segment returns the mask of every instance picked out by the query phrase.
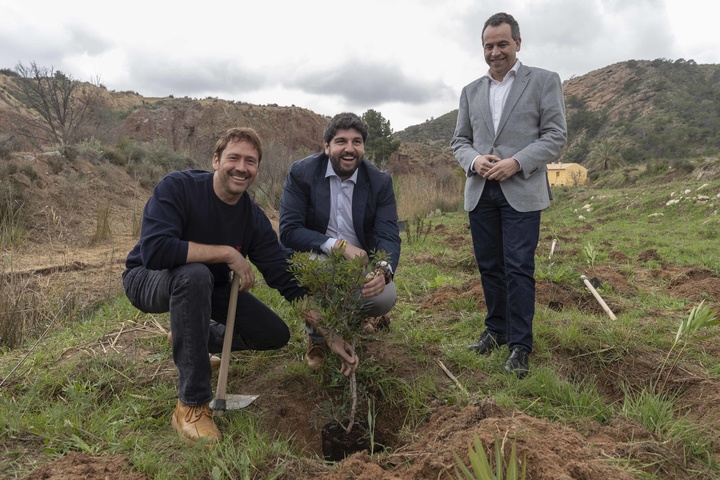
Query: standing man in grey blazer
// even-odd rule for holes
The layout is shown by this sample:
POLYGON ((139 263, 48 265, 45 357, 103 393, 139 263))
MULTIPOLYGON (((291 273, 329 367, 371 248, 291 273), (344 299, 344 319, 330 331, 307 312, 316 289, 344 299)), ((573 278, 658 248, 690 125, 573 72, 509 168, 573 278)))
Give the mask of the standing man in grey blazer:
POLYGON ((557 73, 522 65, 516 56, 522 46, 518 22, 510 14, 498 13, 486 20, 482 33, 484 56, 489 69, 487 74, 464 87, 460 98, 457 125, 451 145, 456 158, 466 173, 465 208, 468 212, 475 257, 480 271, 487 309, 484 331, 477 342, 469 347, 480 354, 487 354, 505 344, 509 345, 510 355, 504 366, 505 371, 523 378, 528 372, 533 339, 532 326, 535 301, 534 257, 539 238, 541 211, 550 205, 550 194, 546 165, 557 157, 566 140, 566 120, 561 81, 557 73))

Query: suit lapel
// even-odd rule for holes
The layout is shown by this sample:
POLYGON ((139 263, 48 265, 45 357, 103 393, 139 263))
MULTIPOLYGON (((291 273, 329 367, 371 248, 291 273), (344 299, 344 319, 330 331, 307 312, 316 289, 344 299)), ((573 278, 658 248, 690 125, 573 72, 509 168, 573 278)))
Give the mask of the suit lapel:
POLYGON ((317 205, 316 210, 316 221, 323 233, 326 231, 329 223, 330 207, 330 184, 329 180, 325 175, 329 159, 325 155, 323 160, 319 162, 319 166, 316 174, 315 205, 317 205))
POLYGON ((531 70, 521 65, 512 85, 504 106, 495 137, 496 138, 502 130, 510 114, 514 108, 528 84, 531 70))
POLYGON ((480 107, 478 111, 482 116, 482 118, 490 136, 494 136, 494 126, 493 124, 489 101, 489 78, 483 77, 479 83, 477 93, 480 107))
POLYGON ((359 167, 357 181, 353 191, 353 203, 352 207, 353 213, 353 224, 356 236, 360 242, 363 248, 367 249, 365 242, 365 235, 363 223, 365 216, 365 209, 368 201, 369 193, 369 180, 363 164, 359 167))

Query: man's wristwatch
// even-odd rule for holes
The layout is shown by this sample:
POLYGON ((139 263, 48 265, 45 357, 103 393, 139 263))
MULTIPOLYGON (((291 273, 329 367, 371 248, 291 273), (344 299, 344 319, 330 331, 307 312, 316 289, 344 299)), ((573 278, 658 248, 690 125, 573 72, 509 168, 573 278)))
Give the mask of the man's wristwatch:
POLYGON ((391 270, 390 264, 386 261, 382 261, 378 262, 376 266, 376 270, 380 270, 383 274, 385 278, 386 285, 390 283, 393 279, 393 274, 391 270))

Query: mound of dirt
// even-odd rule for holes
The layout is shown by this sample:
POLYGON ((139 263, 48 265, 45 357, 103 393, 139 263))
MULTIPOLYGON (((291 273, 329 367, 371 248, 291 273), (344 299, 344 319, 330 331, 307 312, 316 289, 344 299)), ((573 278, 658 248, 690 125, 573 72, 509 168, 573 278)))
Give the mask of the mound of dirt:
POLYGON ((447 406, 439 408, 418 433, 418 440, 389 455, 380 455, 379 461, 373 461, 367 453, 357 454, 347 459, 334 472, 318 477, 324 480, 365 479, 404 479, 431 480, 455 477, 455 453, 469 466, 468 447, 473 444, 473 439, 476 434, 485 445, 500 442, 507 463, 512 447, 508 437, 516 438, 515 446, 518 460, 527 464, 527 478, 542 480, 582 479, 587 480, 629 480, 634 477, 606 462, 603 450, 605 446, 600 437, 595 445, 570 428, 560 427, 547 421, 531 417, 516 411, 505 411, 490 400, 480 405, 459 409, 447 406))
POLYGON ((142 474, 128 472, 128 462, 126 456, 118 455, 99 457, 74 452, 70 452, 66 455, 37 469, 23 479, 26 480, 76 480, 81 479, 96 480, 149 480, 149 477, 142 474))

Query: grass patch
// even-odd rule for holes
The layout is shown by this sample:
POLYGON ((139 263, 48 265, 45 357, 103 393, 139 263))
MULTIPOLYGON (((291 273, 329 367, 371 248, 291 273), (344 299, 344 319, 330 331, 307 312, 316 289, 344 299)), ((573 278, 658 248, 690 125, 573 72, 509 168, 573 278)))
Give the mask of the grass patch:
MULTIPOLYGON (((709 205, 693 202, 689 192, 679 204, 665 205, 679 185, 658 184, 646 188, 636 185, 613 188, 557 189, 553 204, 543 216, 537 259, 538 293, 530 376, 521 381, 502 373, 507 347, 481 357, 466 349, 482 332, 485 312, 465 214, 455 211, 432 215, 432 226, 422 240, 405 242, 396 278, 398 298, 389 333, 360 337, 361 363, 358 378, 371 402, 359 405, 358 419, 371 418, 378 433, 390 434, 385 446, 364 459, 400 478, 418 473, 427 448, 437 462, 424 464, 434 479, 454 472, 451 441, 466 432, 463 453, 478 430, 511 424, 515 415, 528 415, 543 428, 541 437, 527 424, 500 432, 506 455, 513 444, 530 477, 542 458, 526 454, 553 447, 573 432, 572 444, 595 454, 597 438, 604 438, 603 455, 586 459, 595 468, 619 468, 635 478, 716 478, 720 476, 716 398, 720 372, 716 342, 717 325, 705 325, 702 335, 673 347, 679 323, 704 299, 715 312, 719 305, 712 289, 720 274, 720 263, 712 235, 702 234, 715 219, 709 205), (601 279, 600 293, 619 317, 611 321, 579 280, 581 274, 601 279), (653 390, 663 360, 672 348, 673 354, 661 380, 668 383, 663 393, 653 390), (460 427, 443 424, 470 410, 475 413, 460 427), (459 383, 454 383, 437 365, 439 358, 459 383), (548 308, 550 298, 565 303, 561 311, 548 308), (430 468, 444 462, 449 467, 445 473, 430 468), (553 238, 558 244, 551 258, 548 253, 553 238)), ((309 478, 343 470, 319 460, 319 427, 327 418, 330 404, 341 404, 346 382, 338 378, 332 358, 322 373, 311 372, 304 363, 305 339, 302 320, 290 305, 260 280, 253 293, 273 308, 291 327, 290 345, 276 352, 244 352, 233 355, 229 391, 255 390, 267 399, 246 411, 229 413, 217 420, 226 440, 210 451, 183 445, 169 424, 176 397, 176 374, 167 342, 168 315, 140 315, 121 295, 90 311, 59 315, 38 348, 31 347, 52 317, 47 312, 36 319, 35 335, 1 351, 0 376, 7 379, 0 389, 1 476, 22 477, 44 462, 73 451, 93 456, 118 453, 127 456, 132 469, 154 478, 309 478), (303 413, 292 417, 294 407, 303 413)), ((700 185, 688 179, 681 187, 696 192, 700 185)), ((720 192, 720 181, 712 181, 707 190, 720 192)), ((483 438, 485 452, 493 445, 483 438)))

